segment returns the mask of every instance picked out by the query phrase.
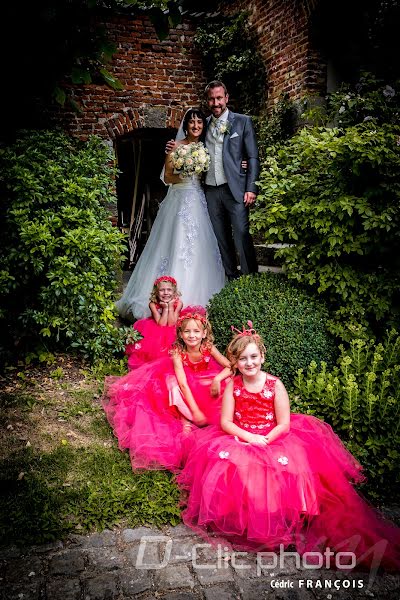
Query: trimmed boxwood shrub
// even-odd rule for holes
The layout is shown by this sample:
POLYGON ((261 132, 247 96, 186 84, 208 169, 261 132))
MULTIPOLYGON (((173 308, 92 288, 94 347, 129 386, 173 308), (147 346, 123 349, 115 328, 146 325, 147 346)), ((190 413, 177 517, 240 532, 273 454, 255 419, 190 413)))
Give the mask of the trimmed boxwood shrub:
POLYGON ((223 352, 232 337, 231 325, 241 329, 250 319, 257 331, 264 339, 267 349, 265 369, 282 379, 287 386, 291 387, 298 369, 307 367, 313 359, 319 365, 323 360, 328 364, 333 365, 337 356, 337 351, 333 339, 326 329, 325 324, 329 314, 324 303, 312 297, 299 286, 288 281, 285 275, 280 274, 262 273, 264 274, 244 276, 227 284, 222 290, 211 299, 208 308, 210 320, 212 324, 216 343, 223 352))

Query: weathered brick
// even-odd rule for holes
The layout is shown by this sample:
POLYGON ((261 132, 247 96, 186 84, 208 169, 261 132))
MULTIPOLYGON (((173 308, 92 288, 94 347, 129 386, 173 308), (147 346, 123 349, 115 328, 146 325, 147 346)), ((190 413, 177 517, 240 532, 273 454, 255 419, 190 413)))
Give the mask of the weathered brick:
MULTIPOLYGON (((144 106, 148 108, 166 107, 171 112, 174 106, 179 106, 179 116, 168 113, 165 126, 177 126, 186 107, 201 104, 200 94, 206 82, 199 51, 194 47, 193 38, 198 23, 186 16, 182 24, 171 30, 167 39, 160 42, 149 19, 144 16, 133 17, 126 14, 110 16, 104 24, 117 49, 108 68, 111 73, 123 82, 124 90, 116 92, 104 85, 94 84, 70 87, 72 95, 83 108, 82 113, 76 114, 65 108, 54 106, 48 109, 51 120, 62 125, 71 133, 84 139, 92 132, 96 132, 103 137, 115 139, 128 133, 141 126, 138 117, 127 117, 122 113, 128 109, 133 113, 144 106)), ((219 7, 220 12, 228 14, 250 9, 249 24, 258 35, 260 52, 268 75, 268 107, 272 108, 284 91, 293 99, 298 99, 308 93, 324 95, 326 86, 326 65, 318 49, 313 46, 310 26, 312 14, 319 0, 300 0, 296 2, 285 0, 252 0, 250 7, 248 0, 221 0, 219 7)))

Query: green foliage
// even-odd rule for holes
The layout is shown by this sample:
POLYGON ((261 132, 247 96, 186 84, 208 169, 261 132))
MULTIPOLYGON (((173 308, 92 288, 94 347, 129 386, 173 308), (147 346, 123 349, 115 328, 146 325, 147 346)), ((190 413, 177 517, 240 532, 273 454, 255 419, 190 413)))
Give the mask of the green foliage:
MULTIPOLYGON (((305 110, 304 116, 307 120, 315 125, 326 125, 333 124, 339 127, 343 128, 362 123, 371 122, 377 125, 381 125, 385 123, 395 124, 399 122, 400 114, 400 81, 388 83, 376 78, 372 73, 364 72, 356 85, 342 84, 339 90, 329 94, 326 98, 326 106, 320 103, 309 109, 305 110)), ((303 101, 305 106, 310 104, 312 97, 303 101)))
POLYGON ((341 89, 336 92, 329 95, 327 105, 327 113, 330 121, 334 121, 341 127, 351 126, 361 122, 373 121, 377 124, 390 123, 395 124, 399 122, 400 114, 400 86, 398 82, 391 85, 381 80, 377 80, 371 73, 364 73, 355 88, 349 85, 342 85, 341 89))
POLYGON ((293 103, 289 98, 287 94, 283 94, 275 106, 270 114, 264 114, 253 118, 255 128, 257 136, 260 154, 260 158, 263 159, 266 152, 272 153, 271 146, 279 145, 291 137, 295 131, 297 120, 297 112, 293 103))
POLYGON ((179 492, 173 481, 173 477, 170 473, 153 471, 132 473, 129 456, 116 448, 108 449, 100 446, 96 447, 73 449, 66 444, 47 454, 38 454, 29 449, 25 449, 2 461, 0 467, 0 544, 17 544, 38 543, 65 538, 69 532, 85 532, 113 527, 123 520, 127 526, 150 525, 160 526, 169 523, 175 525, 180 521, 179 492))
POLYGON ((344 129, 303 128, 273 155, 266 152, 259 181, 260 194, 256 206, 250 216, 253 230, 263 234, 266 242, 286 241, 289 245, 278 251, 288 277, 308 286, 328 301, 334 313, 329 325, 331 331, 347 340, 379 322, 387 326, 386 319, 398 320, 398 314, 392 314, 398 302, 399 273, 400 187, 398 176, 400 165, 400 126, 385 123, 381 125, 370 121, 344 129))
POLYGON ((245 11, 231 16, 206 17, 206 21, 203 26, 198 28, 194 38, 195 43, 202 55, 208 79, 209 80, 215 79, 222 80, 227 87, 230 94, 230 101, 234 103, 236 109, 251 114, 258 114, 264 104, 266 81, 265 68, 257 47, 257 40, 255 35, 250 29, 248 23, 248 15, 245 11))
POLYGON ((383 343, 376 344, 371 340, 359 339, 353 340, 348 348, 341 347, 341 355, 336 366, 330 371, 324 363, 319 368, 313 361, 306 371, 299 370, 295 382, 296 395, 291 404, 300 412, 313 414, 327 421, 364 466, 370 479, 368 489, 374 497, 383 499, 400 485, 400 335, 393 329, 386 337, 383 343))
POLYGON ((86 375, 91 379, 97 380, 101 386, 103 385, 105 377, 112 375, 118 376, 122 376, 126 374, 127 370, 127 357, 125 356, 122 358, 115 358, 107 361, 101 360, 96 361, 91 367, 90 371, 86 375))
POLYGON ((1 184, 4 193, 3 210, 0 231, 3 242, 1 261, 0 287, 2 299, 0 321, 8 334, 6 341, 9 345, 19 343, 26 337, 23 350, 30 349, 39 342, 48 349, 73 348, 91 358, 109 355, 123 349, 127 329, 118 330, 114 326, 114 293, 116 274, 123 249, 123 237, 111 224, 106 206, 115 201, 113 186, 115 170, 110 161, 109 151, 102 141, 94 136, 84 143, 57 132, 43 131, 39 132, 24 132, 13 146, 1 150, 2 171, 1 184))
POLYGON ((219 293, 212 297, 208 309, 217 345, 222 352, 232 338, 231 326, 241 329, 250 319, 255 329, 264 339, 267 349, 265 368, 273 374, 281 377, 285 384, 290 387, 299 368, 305 368, 314 359, 318 364, 325 360, 332 365, 336 357, 336 350, 331 337, 327 332, 325 326, 327 311, 323 303, 313 298, 299 286, 288 282, 284 275, 264 273, 256 276, 244 276, 226 285, 219 293))

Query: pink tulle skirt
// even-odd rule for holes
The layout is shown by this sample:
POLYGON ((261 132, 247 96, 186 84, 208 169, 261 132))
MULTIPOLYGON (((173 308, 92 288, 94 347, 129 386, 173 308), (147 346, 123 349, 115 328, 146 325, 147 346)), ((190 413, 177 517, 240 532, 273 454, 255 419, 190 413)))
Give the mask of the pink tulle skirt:
POLYGON ((139 332, 143 337, 140 341, 126 345, 125 352, 128 356, 128 367, 130 370, 135 369, 149 362, 167 355, 170 348, 176 337, 176 330, 175 326, 161 326, 157 324, 153 318, 148 318, 137 321, 132 327, 139 332))
MULTIPOLYGON (((156 360, 149 364, 141 366, 122 377, 106 377, 103 407, 118 439, 120 449, 129 449, 132 467, 154 469, 164 468, 174 471, 181 467, 185 452, 188 429, 181 416, 191 419, 191 413, 180 391, 174 372, 173 363, 170 357, 156 360)), ((220 417, 221 397, 215 398, 210 395, 210 385, 215 375, 221 371, 221 366, 211 357, 207 369, 196 373, 189 367, 184 367, 188 383, 200 410, 206 415, 209 424, 218 424, 220 417)))
POLYGON ((356 492, 351 484, 364 480, 360 466, 355 459, 345 448, 330 426, 311 416, 292 414, 290 431, 265 447, 245 443, 215 427, 192 432, 186 442, 185 466, 177 477, 178 486, 188 491, 187 504, 182 514, 184 523, 206 537, 211 534, 222 536, 237 548, 248 551, 277 550, 294 544, 299 552, 314 551, 324 552, 327 547, 344 552, 353 552, 357 559, 357 564, 381 566, 394 571, 400 567, 400 530, 384 519, 356 492))

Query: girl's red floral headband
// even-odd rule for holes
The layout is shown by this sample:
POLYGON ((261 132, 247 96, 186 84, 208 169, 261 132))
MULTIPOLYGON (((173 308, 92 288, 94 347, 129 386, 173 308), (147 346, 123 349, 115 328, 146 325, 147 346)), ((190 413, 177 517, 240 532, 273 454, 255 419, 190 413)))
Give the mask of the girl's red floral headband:
POLYGON ((169 282, 176 286, 177 285, 177 281, 173 277, 169 276, 161 276, 155 280, 153 286, 157 286, 159 283, 164 282, 169 282))
POLYGON ((182 323, 186 320, 192 319, 200 321, 204 325, 206 325, 207 319, 206 310, 201 306, 188 306, 181 311, 179 319, 177 321, 176 326, 177 328, 181 327, 182 323))

